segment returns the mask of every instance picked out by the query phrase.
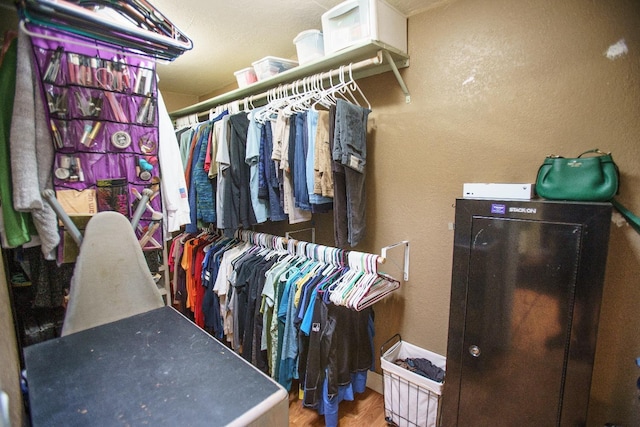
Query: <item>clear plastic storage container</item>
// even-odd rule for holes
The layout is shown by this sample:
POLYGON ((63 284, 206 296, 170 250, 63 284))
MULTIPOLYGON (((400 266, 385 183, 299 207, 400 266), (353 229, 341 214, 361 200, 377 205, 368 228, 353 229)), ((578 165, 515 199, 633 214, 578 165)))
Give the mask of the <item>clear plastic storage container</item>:
POLYGON ((322 32, 318 30, 313 29, 311 30, 307 30, 300 33, 295 37, 293 41, 296 47, 298 60, 299 64, 305 64, 324 56, 324 45, 322 32))
POLYGON ((253 67, 247 67, 234 73, 239 88, 247 87, 246 86, 257 81, 257 77, 253 67))
POLYGON ((401 13, 383 0, 349 0, 339 4, 322 15, 322 28, 324 39, 324 51, 326 55, 347 47, 367 41, 373 40, 382 42, 405 53, 407 52, 407 18, 401 13))
POLYGON ((268 56, 258 61, 252 63, 258 81, 266 79, 289 69, 293 68, 299 64, 295 61, 269 56, 268 56))

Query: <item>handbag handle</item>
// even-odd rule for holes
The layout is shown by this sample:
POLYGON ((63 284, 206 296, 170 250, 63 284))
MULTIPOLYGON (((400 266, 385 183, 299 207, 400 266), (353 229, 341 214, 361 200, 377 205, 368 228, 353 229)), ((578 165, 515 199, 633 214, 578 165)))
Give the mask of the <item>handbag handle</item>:
MULTIPOLYGON (((593 153, 600 155, 609 155, 612 153, 608 152, 604 152, 597 148, 594 149, 588 150, 580 154, 580 155, 576 157, 579 158, 586 154, 593 153)), ((564 157, 559 155, 552 154, 547 156, 547 158, 557 159, 561 158, 565 158, 564 157)))
POLYGON ((583 155, 591 153, 595 153, 599 155, 610 155, 611 153, 604 152, 597 148, 596 148, 584 152, 577 157, 579 158, 583 156, 583 155))
POLYGON ((611 202, 613 205, 620 213, 626 220, 629 224, 636 232, 640 233, 640 218, 631 212, 615 199, 612 199, 611 202))

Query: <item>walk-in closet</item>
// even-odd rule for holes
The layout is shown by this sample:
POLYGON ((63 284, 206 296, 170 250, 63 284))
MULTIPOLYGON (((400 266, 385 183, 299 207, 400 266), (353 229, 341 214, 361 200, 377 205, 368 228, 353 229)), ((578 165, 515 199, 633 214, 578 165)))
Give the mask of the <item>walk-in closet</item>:
POLYGON ((636 1, 380 0, 242 0, 230 2, 151 0, 87 1, 65 0, 0 0, 0 240, 0 426, 222 425, 237 426, 543 426, 630 427, 640 425, 640 193, 634 191, 640 183, 640 6, 636 1))

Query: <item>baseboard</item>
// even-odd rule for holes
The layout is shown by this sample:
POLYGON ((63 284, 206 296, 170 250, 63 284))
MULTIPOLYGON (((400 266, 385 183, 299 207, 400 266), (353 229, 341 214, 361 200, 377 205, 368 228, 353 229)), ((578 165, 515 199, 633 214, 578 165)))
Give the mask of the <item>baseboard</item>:
POLYGON ((375 372, 369 371, 367 377, 366 387, 367 387, 383 395, 383 376, 375 372))

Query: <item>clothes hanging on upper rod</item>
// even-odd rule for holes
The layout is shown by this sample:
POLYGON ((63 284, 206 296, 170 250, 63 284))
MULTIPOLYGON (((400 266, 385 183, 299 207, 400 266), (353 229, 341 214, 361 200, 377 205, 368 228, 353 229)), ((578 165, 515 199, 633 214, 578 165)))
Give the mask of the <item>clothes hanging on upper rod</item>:
POLYGON ((304 404, 324 414, 327 425, 337 425, 338 402, 344 398, 352 400, 354 393, 364 391, 367 370, 373 367, 372 335, 373 319, 371 304, 401 286, 398 281, 377 271, 379 256, 323 246, 250 231, 242 231, 231 239, 216 231, 180 236, 175 239, 170 251, 175 276, 186 275, 186 286, 177 292, 185 292, 183 312, 242 356, 288 389, 296 378, 305 391, 304 404))
MULTIPOLYGON (((337 247, 355 246, 364 239, 366 228, 365 212, 366 144, 367 120, 370 109, 353 103, 360 97, 369 105, 354 81, 343 76, 336 84, 326 89, 322 88, 320 82, 297 96, 282 95, 276 90, 266 106, 246 111, 230 112, 229 116, 203 140, 198 139, 203 127, 210 128, 212 120, 188 126, 178 125, 177 133, 188 185, 192 174, 204 170, 217 190, 215 212, 198 212, 199 191, 189 185, 189 197, 192 210, 192 223, 188 231, 193 232, 208 222, 213 222, 230 237, 240 227, 247 228, 266 220, 279 221, 287 219, 292 224, 311 220, 312 213, 325 213, 333 209, 337 247), (199 154, 197 161, 194 157, 194 150, 199 154), (206 149, 197 148, 206 143, 206 149)), ((245 100, 245 107, 250 108, 250 101, 245 100)))

